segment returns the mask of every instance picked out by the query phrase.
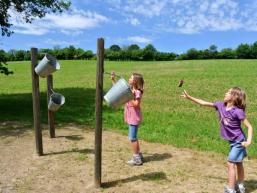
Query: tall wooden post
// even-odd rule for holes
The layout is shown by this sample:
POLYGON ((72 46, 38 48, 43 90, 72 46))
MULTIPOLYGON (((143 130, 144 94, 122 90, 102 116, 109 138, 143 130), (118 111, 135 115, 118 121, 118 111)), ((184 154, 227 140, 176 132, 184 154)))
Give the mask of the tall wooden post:
MULTIPOLYGON (((55 133, 54 118, 54 112, 49 110, 48 111, 48 125, 50 134, 50 138, 55 138, 55 133)), ((47 107, 49 102, 50 98, 50 97, 52 93, 53 85, 53 75, 48 75, 47 78, 47 107)))
POLYGON ((40 98, 39 81, 39 77, 35 72, 35 70, 34 70, 38 62, 37 59, 38 53, 38 49, 36 48, 31 48, 31 62, 32 80, 32 89, 33 107, 34 124, 35 134, 36 150, 38 155, 40 156, 43 155, 43 151, 42 134, 41 126, 40 107, 40 98))
POLYGON ((95 112, 96 118, 95 139, 95 187, 99 188, 101 185, 101 168, 102 154, 101 156, 102 150, 102 110, 103 90, 103 76, 104 56, 104 39, 100 37, 97 41, 97 56, 96 85, 96 107, 95 112))

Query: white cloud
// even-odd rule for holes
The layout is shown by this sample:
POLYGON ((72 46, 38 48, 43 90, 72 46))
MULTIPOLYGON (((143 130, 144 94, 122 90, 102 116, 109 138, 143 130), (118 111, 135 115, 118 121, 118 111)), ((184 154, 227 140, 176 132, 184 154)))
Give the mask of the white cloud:
POLYGON ((52 15, 47 15, 45 18, 46 21, 50 21, 53 28, 54 27, 64 29, 74 30, 79 29, 87 29, 96 27, 100 25, 100 23, 108 21, 107 20, 107 18, 103 16, 96 13, 88 12, 77 12, 79 13, 68 14, 56 15, 50 14, 52 15))
POLYGON ((18 33, 32 35, 36 35, 38 36, 43 35, 50 32, 51 31, 47 28, 43 28, 42 26, 34 25, 34 26, 30 24, 16 24, 14 29, 15 33, 18 33))
POLYGON ((73 36, 77 36, 83 34, 83 31, 81 30, 72 31, 70 30, 60 30, 60 32, 66 35, 73 36))
POLYGON ((166 5, 168 1, 166 0, 142 0, 126 1, 122 0, 124 1, 109 0, 108 2, 113 8, 118 10, 121 12, 132 13, 145 16, 151 18, 155 16, 159 16, 166 5))
POLYGON ((132 37, 128 37, 127 40, 131 42, 138 43, 149 43, 153 41, 149 39, 141 36, 130 36, 132 37))
POLYGON ((50 45, 56 46, 58 45, 64 47, 64 46, 75 45, 73 46, 79 45, 79 42, 75 41, 66 41, 60 40, 48 39, 43 42, 50 45))
POLYGON ((141 25, 150 30, 156 30, 160 32, 171 32, 191 34, 194 33, 199 33, 203 31, 228 31, 235 30, 256 31, 257 27, 257 2, 253 0, 250 0, 246 2, 234 0, 178 0, 136 0, 132 1, 118 0, 107 0, 110 6, 119 13, 124 13, 129 14, 132 18, 140 16, 145 17, 143 21, 147 21, 147 24, 142 22, 141 25))
POLYGON ((141 24, 139 20, 136 18, 128 18, 127 17, 126 22, 129 23, 134 26, 137 26, 141 24))
POLYGON ((82 30, 86 30, 98 27, 102 24, 108 22, 108 18, 104 16, 94 12, 73 9, 70 13, 54 14, 47 14, 44 18, 40 19, 36 19, 31 23, 24 23, 20 18, 15 15, 19 15, 12 11, 10 12, 11 18, 11 23, 13 24, 14 30, 17 33, 29 34, 34 35, 41 35, 46 34, 52 32, 61 32, 65 34, 69 34, 78 35, 82 33, 82 30))

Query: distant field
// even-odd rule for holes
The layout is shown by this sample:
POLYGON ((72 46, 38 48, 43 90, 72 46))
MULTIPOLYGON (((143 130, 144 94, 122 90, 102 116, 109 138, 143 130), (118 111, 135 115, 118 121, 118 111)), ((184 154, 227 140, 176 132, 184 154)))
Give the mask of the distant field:
MULTIPOLYGON (((216 110, 201 107, 179 97, 184 88, 192 95, 210 101, 222 100, 227 89, 233 86, 240 86, 247 92, 247 116, 255 129, 257 122, 257 112, 256 108, 257 104, 257 91, 256 87, 257 77, 257 60, 196 60, 194 61, 150 62, 105 62, 105 71, 109 71, 113 70, 127 78, 129 77, 132 72, 138 72, 144 74, 145 84, 145 90, 142 102, 142 110, 144 118, 144 122, 140 127, 139 138, 152 142, 158 142, 166 144, 172 144, 178 147, 183 147, 197 149, 204 151, 213 151, 226 154, 228 149, 226 142, 220 139, 216 110), (182 89, 178 87, 179 80, 183 78, 186 81, 182 89)), ((79 124, 86 124, 94 127, 94 108, 96 61, 80 61, 60 61, 61 66, 61 70, 54 73, 54 90, 63 94, 66 98, 66 104, 60 109, 56 115, 56 120, 57 124, 65 124, 71 122, 79 124)), ((0 74, 0 121, 19 121, 32 124, 33 119, 32 110, 31 81, 31 66, 30 62, 9 62, 9 68, 14 71, 14 75, 6 76, 0 74)), ((122 108, 118 110, 113 110, 104 105, 104 128, 118 131, 127 134, 127 127, 123 120, 123 113, 122 108)), ((42 120, 47 123, 46 104, 46 83, 45 79, 40 78, 42 120)), ((250 157, 257 158, 257 145, 255 142, 249 149, 249 153, 250 157)), ((104 88, 106 92, 112 86, 109 77, 105 75, 104 82, 104 88)))

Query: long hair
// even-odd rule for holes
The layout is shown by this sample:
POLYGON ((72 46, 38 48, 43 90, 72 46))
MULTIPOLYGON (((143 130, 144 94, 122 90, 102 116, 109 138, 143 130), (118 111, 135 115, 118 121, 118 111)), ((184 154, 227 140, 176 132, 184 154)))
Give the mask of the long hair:
POLYGON ((230 92, 232 96, 232 100, 235 106, 239 108, 244 110, 245 112, 246 106, 246 96, 245 92, 240 88, 238 87, 234 87, 230 89, 230 92))
POLYGON ((133 80, 135 81, 135 85, 136 89, 140 90, 143 94, 144 88, 144 80, 142 75, 138 73, 134 73, 132 74, 133 76, 133 80))

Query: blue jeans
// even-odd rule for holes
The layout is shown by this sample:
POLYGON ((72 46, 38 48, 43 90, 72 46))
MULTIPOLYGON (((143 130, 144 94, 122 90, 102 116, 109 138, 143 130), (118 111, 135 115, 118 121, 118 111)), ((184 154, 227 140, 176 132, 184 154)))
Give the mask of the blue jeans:
POLYGON ((241 145, 242 142, 246 140, 242 140, 240 141, 229 141, 230 145, 230 151, 228 157, 228 161, 233 162, 242 162, 243 160, 247 155, 246 148, 241 145))
POLYGON ((137 137, 138 125, 130 125, 129 123, 128 127, 129 125, 129 130, 128 137, 130 141, 136 141, 137 139, 137 137))

